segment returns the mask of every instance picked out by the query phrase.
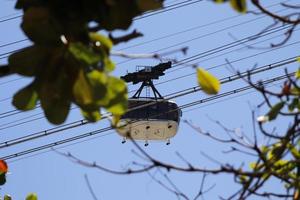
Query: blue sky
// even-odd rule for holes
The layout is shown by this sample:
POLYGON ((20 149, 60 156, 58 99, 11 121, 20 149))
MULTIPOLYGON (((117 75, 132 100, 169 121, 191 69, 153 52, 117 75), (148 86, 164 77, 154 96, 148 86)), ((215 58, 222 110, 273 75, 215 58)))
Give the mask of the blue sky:
MULTIPOLYGON (((36 192, 40 199, 92 199, 84 179, 84 174, 87 174, 94 190, 99 199, 172 199, 177 198, 158 184, 147 174, 143 174, 128 176, 117 176, 93 169, 89 169, 73 163, 53 151, 45 150, 38 153, 12 159, 8 161, 10 173, 7 178, 7 184, 1 188, 0 195, 10 194, 16 199, 22 199, 30 192, 36 192)), ((128 53, 149 53, 165 48, 162 52, 166 52, 183 47, 189 47, 188 53, 185 57, 179 53, 173 54, 167 57, 180 60, 235 41, 232 36, 240 39, 257 33, 272 22, 270 18, 248 14, 240 16, 230 8, 229 4, 217 5, 208 1, 204 1, 135 21, 129 31, 136 29, 144 33, 144 37, 116 46, 113 50, 122 50, 128 53), (164 36, 169 36, 154 42, 149 41, 164 36), (180 34, 174 34, 188 29, 194 29, 180 34), (146 42, 143 46, 138 44, 146 42), (127 48, 134 45, 139 45, 134 47, 127 48)), ((221 152, 230 149, 228 145, 221 144, 199 134, 182 122, 178 133, 171 141, 171 145, 167 146, 162 142, 151 143, 145 150, 154 157, 179 165, 185 165, 176 155, 177 151, 193 164, 205 168, 219 166, 205 157, 203 153, 223 163, 231 162, 237 165, 242 162, 252 162, 254 158, 240 154, 225 154, 221 152)), ((263 101, 260 95, 250 90, 246 92, 213 101, 183 110, 183 119, 192 120, 194 124, 221 137, 225 134, 211 119, 218 120, 230 128, 238 128, 250 136, 252 135, 251 108, 263 101)), ((242 45, 193 61, 203 68, 216 67, 210 71, 220 79, 233 74, 224 60, 228 59, 237 70, 243 71, 251 68, 256 65, 261 66, 299 55, 298 51, 300 44, 296 37, 298 33, 296 28, 295 36, 291 38, 286 47, 275 49, 249 49, 242 45)), ((112 130, 96 136, 59 146, 59 151, 70 152, 86 161, 94 161, 107 167, 115 169, 124 169, 134 161, 143 161, 131 152, 135 147, 130 143, 121 144, 122 139, 112 130)), ((0 142, 23 136, 54 127, 43 118, 40 109, 14 115, 0 119, 0 142)), ((60 132, 50 136, 8 148, 1 149, 0 157, 8 155, 34 147, 106 127, 110 124, 104 120, 94 124, 86 125, 60 132)), ((14 109, 9 98, 31 80, 15 76, 0 79, 0 114, 14 109)), ((207 188, 215 184, 217 185, 205 195, 205 199, 215 199, 219 196, 227 196, 233 193, 237 188, 231 176, 224 175, 216 176, 209 175, 205 184, 207 188)), ((202 175, 170 172, 169 176, 182 192, 192 196, 198 192, 202 175)), ((20 18, 0 23, 0 46, 12 42, 26 38, 20 28, 20 18)), ((162 95, 167 95, 197 85, 196 74, 183 78, 156 85, 162 95)), ((126 59, 118 57, 112 57, 117 64, 117 68, 114 74, 120 76, 135 71, 137 65, 156 65, 160 61, 149 59, 132 60, 122 63, 126 59)), ((20 14, 14 7, 15 0, 0 0, 0 21, 20 14)), ((154 82, 158 83, 194 73, 195 68, 180 66, 174 70, 170 70, 165 76, 154 82)), ((267 47, 271 42, 275 43, 282 40, 283 30, 248 43, 262 42, 254 46, 267 47)), ((180 105, 209 97, 200 91, 189 95, 173 99, 180 105)), ((255 76, 253 80, 266 79, 284 74, 284 68, 282 67, 255 76)), ((274 0, 265 0, 265 4, 271 10, 282 14, 289 12, 277 4, 284 1, 274 0)), ((242 80, 222 85, 221 93, 247 85, 242 80)), ((27 41, 4 47, 0 47, 1 54, 30 45, 27 41)), ((79 109, 72 109, 66 123, 82 119, 79 109)), ((295 70, 299 65, 294 63, 286 66, 289 71, 295 70)), ((268 187, 276 190, 280 186, 275 182, 271 182, 268 187)), ((279 131, 285 129, 285 122, 277 123, 279 131)), ((154 171, 154 175, 159 179, 164 180, 159 173, 154 171)), ((169 0, 165 4, 172 4, 180 2, 169 0)), ((129 90, 135 90, 136 86, 129 85, 129 90)), ((6 63, 7 59, 1 59, 0 64, 6 63)), ((120 31, 113 34, 118 35, 125 33, 120 31)), ((274 85, 274 90, 280 86, 274 85)), ((266 113, 264 109, 259 113, 266 113)), ((261 145, 265 141, 261 138, 261 145)))

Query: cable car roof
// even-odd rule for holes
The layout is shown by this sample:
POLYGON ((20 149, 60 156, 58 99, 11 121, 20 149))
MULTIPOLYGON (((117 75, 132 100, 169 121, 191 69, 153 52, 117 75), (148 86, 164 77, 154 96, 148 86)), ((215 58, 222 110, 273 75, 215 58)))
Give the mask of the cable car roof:
POLYGON ((172 63, 171 62, 167 62, 165 63, 161 63, 155 66, 148 68, 146 68, 137 72, 129 73, 127 75, 123 76, 120 77, 127 82, 131 82, 134 84, 140 83, 141 82, 150 81, 154 79, 159 79, 159 77, 165 75, 164 71, 170 68, 172 63))

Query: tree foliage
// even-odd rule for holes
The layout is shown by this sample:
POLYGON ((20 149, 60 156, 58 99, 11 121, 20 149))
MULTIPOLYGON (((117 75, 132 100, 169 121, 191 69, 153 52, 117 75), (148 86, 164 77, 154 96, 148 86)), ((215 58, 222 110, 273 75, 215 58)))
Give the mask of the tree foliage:
MULTIPOLYGON (((127 111, 127 88, 123 80, 111 75, 116 66, 110 56, 113 45, 141 36, 135 32, 118 39, 99 33, 99 31, 112 31, 120 29, 125 30, 131 25, 133 18, 147 11, 162 8, 162 1, 158 0, 77 0, 72 2, 64 0, 17 0, 16 9, 22 9, 24 13, 21 27, 28 38, 32 41, 32 45, 12 54, 9 58, 8 68, 2 68, 0 75, 18 74, 24 76, 33 77, 33 81, 15 94, 13 100, 13 105, 18 109, 26 111, 33 109, 39 101, 47 119, 53 124, 62 124, 67 117, 72 103, 80 107, 82 114, 87 120, 94 122, 101 119, 101 109, 105 109, 113 114, 116 119, 127 111)), ((265 97, 264 104, 270 110, 257 119, 261 133, 270 139, 269 143, 259 147, 256 139, 250 144, 246 143, 243 137, 237 139, 231 135, 229 130, 225 129, 229 136, 228 140, 220 139, 207 132, 202 131, 192 124, 187 122, 195 130, 212 139, 220 142, 233 144, 255 154, 256 159, 246 167, 237 167, 227 164, 217 169, 206 169, 189 164, 185 167, 175 166, 153 158, 137 145, 136 146, 146 158, 145 168, 120 172, 99 167, 111 173, 124 174, 129 174, 145 172, 157 168, 186 172, 197 172, 207 174, 213 174, 228 173, 234 175, 236 182, 241 186, 239 191, 228 199, 245 199, 252 195, 269 198, 276 197, 300 199, 300 165, 299 161, 300 157, 299 145, 300 139, 299 119, 300 113, 300 69, 294 75, 287 74, 287 80, 282 87, 281 91, 268 91, 262 83, 253 83, 250 76, 246 81, 265 97), (280 133, 269 132, 265 129, 265 125, 271 122, 276 122, 277 118, 282 116, 289 117, 290 125, 286 127, 286 132, 280 133), (285 193, 277 193, 277 191, 265 192, 260 191, 264 184, 273 178, 283 182, 285 193)), ((262 6, 259 0, 212 0, 217 3, 229 3, 233 9, 240 13, 247 13, 247 3, 251 2, 255 6, 264 14, 273 18, 276 24, 280 23, 293 25, 286 33, 286 37, 279 45, 284 44, 291 36, 295 27, 300 23, 299 13, 280 16, 269 11, 262 6)), ((214 76, 201 68, 197 68, 197 76, 199 84, 206 93, 211 95, 216 94, 220 91, 220 83, 214 76)), ((0 161, 0 185, 5 184, 8 168, 5 161, 0 161)), ((66 156, 85 166, 97 167, 94 163, 89 164, 67 153, 66 156)), ((25 200, 36 200, 37 196, 31 193, 25 200)), ((300 8, 295 6, 288 6, 294 9, 300 8)), ((4 199, 11 199, 8 195, 4 199)), ((239 151, 236 147, 233 151, 239 151)))
POLYGON ((114 42, 111 39, 95 31, 102 30, 111 31, 119 29, 127 29, 131 24, 134 17, 146 11, 162 7, 162 1, 151 0, 123 1, 125 0, 105 1, 92 0, 86 1, 80 0, 72 2, 66 1, 19 0, 16 4, 16 9, 22 9, 24 13, 21 27, 28 38, 32 41, 33 45, 15 53, 9 57, 9 61, 10 73, 15 73, 24 76, 34 77, 33 81, 15 94, 13 100, 13 104, 16 108, 24 111, 33 109, 39 101, 47 119, 52 123, 57 124, 63 123, 68 115, 72 103, 79 106, 85 118, 93 122, 101 119, 100 109, 103 108, 115 115, 121 115, 127 110, 127 88, 125 84, 121 79, 111 76, 110 74, 116 66, 110 57, 110 52, 114 42), (90 27, 92 21, 94 26, 90 27))
MULTIPOLYGON (((125 114, 127 106, 127 89, 124 82, 120 79, 110 75, 116 66, 110 57, 111 49, 116 43, 125 42, 142 35, 136 31, 119 38, 113 38, 111 34, 107 37, 98 31, 104 31, 125 30, 131 25, 133 18, 147 11, 162 8, 163 0, 138 0, 134 1, 118 0, 78 0, 71 3, 65 0, 61 1, 39 0, 18 0, 15 7, 24 11, 21 27, 28 38, 32 41, 32 45, 10 55, 8 66, 0 68, 0 75, 18 74, 23 76, 34 77, 33 81, 15 94, 13 100, 13 105, 18 109, 26 111, 34 108, 39 101, 47 119, 52 123, 59 124, 64 122, 69 112, 72 103, 79 106, 84 117, 89 121, 94 122, 101 119, 100 109, 105 109, 117 116, 125 114)), ((269 29, 278 23, 288 23, 294 25, 286 33, 286 38, 281 45, 288 40, 292 34, 295 26, 299 25, 299 20, 294 18, 295 14, 280 16, 273 13, 264 8, 258 0, 251 0, 252 4, 258 8, 261 12, 274 18, 275 22, 269 29)), ((240 13, 247 13, 247 0, 213 0, 217 3, 229 3, 233 9, 240 13)), ((207 85, 218 86, 214 78, 203 84, 204 76, 199 76, 201 69, 197 71, 200 85, 207 85)), ((204 91, 210 94, 215 94, 219 87, 215 87, 213 91, 204 87, 204 91)))
MULTIPOLYGON (((32 45, 10 55, 8 61, 9 70, 6 74, 17 74, 29 77, 33 77, 33 81, 15 94, 12 103, 17 109, 25 111, 34 109, 39 102, 44 112, 46 117, 51 123, 60 124, 66 120, 72 103, 79 106, 85 119, 91 122, 95 122, 101 119, 101 109, 105 109, 115 116, 119 116, 125 113, 127 109, 127 88, 124 81, 110 74, 116 67, 109 55, 114 44, 141 36, 141 34, 134 31, 130 34, 119 38, 113 38, 111 34, 107 37, 98 31, 112 31, 120 29, 125 30, 131 25, 133 18, 146 11, 162 8, 162 0, 143 0, 129 1, 119 0, 107 1, 91 0, 87 1, 79 0, 73 2, 65 1, 18 0, 15 7, 24 11, 21 28, 27 37, 32 41, 32 45)), ((202 73, 199 83, 203 86, 214 86, 203 90, 209 94, 215 94, 219 91, 218 80, 206 74, 202 73)), ((240 5, 239 2, 231 5, 240 5)), ((2 67, 2 72, 7 69, 2 67)))

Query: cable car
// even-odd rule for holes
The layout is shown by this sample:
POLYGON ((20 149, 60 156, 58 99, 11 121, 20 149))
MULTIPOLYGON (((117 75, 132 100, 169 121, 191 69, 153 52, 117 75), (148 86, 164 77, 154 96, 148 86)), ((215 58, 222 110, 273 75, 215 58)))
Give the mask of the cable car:
POLYGON ((142 84, 135 94, 128 100, 128 112, 122 116, 117 126, 117 133, 124 138, 122 143, 126 143, 126 138, 131 138, 137 140, 141 140, 145 141, 145 146, 148 146, 148 141, 165 141, 168 146, 170 143, 170 138, 174 137, 177 133, 180 120, 182 114, 181 110, 175 102, 164 99, 155 87, 152 80, 156 79, 165 74, 162 72, 171 67, 171 61, 166 63, 162 63, 156 66, 139 71, 134 73, 130 73, 120 78, 124 79, 127 82, 132 82, 135 84, 142 82, 142 84), (154 97, 147 96, 145 97, 141 97, 142 90, 146 87, 148 90, 152 89, 153 95, 154 97))

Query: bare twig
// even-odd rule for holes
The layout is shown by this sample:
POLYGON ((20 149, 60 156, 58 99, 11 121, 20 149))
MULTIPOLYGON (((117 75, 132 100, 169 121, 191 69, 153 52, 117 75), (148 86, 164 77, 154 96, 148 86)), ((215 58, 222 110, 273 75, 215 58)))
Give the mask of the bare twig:
POLYGON ((120 43, 127 42, 131 40, 136 38, 144 36, 143 35, 143 34, 139 32, 136 29, 134 30, 130 33, 126 35, 118 37, 114 37, 110 32, 109 37, 115 45, 120 43))
POLYGON ((87 174, 85 174, 84 177, 89 190, 94 200, 98 200, 97 196, 96 195, 93 190, 93 189, 91 185, 87 174))
MULTIPOLYGON (((165 56, 176 53, 177 52, 185 54, 187 47, 181 47, 183 48, 172 50, 167 52, 161 53, 150 53, 136 54, 128 53, 120 51, 111 51, 111 55, 113 56, 117 56, 125 58, 136 59, 153 59, 166 60, 170 61, 170 59, 166 58, 165 57, 165 56)), ((171 60, 174 62, 175 62, 175 60, 171 60)))

